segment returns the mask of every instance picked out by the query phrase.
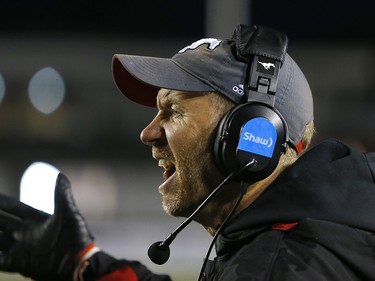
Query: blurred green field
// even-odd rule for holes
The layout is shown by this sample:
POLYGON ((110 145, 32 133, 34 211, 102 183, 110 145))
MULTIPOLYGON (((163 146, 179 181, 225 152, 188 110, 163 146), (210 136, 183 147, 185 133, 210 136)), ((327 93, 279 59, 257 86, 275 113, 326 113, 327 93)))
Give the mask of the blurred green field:
POLYGON ((26 280, 30 281, 32 279, 26 278, 18 274, 14 274, 0 273, 0 281, 28 281, 26 280))

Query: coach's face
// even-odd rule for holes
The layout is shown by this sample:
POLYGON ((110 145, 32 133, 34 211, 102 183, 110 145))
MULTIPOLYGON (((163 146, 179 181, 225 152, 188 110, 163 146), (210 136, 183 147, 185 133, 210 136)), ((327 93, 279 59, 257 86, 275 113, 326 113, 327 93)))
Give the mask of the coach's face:
MULTIPOLYGON (((163 208, 166 212, 174 216, 189 216, 223 178, 214 164, 212 150, 212 139, 218 120, 212 107, 212 102, 209 94, 205 92, 185 92, 163 89, 158 92, 157 101, 158 113, 148 126, 141 132, 141 140, 146 144, 152 146, 153 157, 159 161, 159 165, 164 169, 163 176, 164 182, 158 187, 162 197, 163 208)), ((206 213, 211 208, 207 207, 206 213)))

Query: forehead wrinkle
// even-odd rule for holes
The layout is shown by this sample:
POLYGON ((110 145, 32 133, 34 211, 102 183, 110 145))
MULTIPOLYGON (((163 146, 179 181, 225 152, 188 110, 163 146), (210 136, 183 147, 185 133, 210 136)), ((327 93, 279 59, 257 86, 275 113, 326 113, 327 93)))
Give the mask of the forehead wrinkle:
POLYGON ((186 93, 181 91, 165 89, 160 89, 157 96, 157 105, 159 108, 165 106, 170 106, 170 105, 178 103, 186 93))

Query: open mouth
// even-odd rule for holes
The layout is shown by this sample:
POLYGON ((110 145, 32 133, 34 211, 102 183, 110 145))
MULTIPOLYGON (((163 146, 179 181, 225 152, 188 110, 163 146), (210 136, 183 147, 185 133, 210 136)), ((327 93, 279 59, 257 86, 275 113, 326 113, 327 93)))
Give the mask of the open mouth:
POLYGON ((164 181, 165 181, 169 178, 175 173, 176 169, 174 163, 165 159, 162 159, 158 161, 158 165, 164 169, 163 176, 164 181))

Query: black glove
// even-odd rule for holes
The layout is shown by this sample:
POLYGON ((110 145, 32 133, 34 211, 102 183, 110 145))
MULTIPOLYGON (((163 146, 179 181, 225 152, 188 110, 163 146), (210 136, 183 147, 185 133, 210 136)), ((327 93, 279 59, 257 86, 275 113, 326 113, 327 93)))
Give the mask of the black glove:
POLYGON ((60 173, 57 178, 55 192, 55 211, 53 215, 47 214, 22 203, 15 199, 0 195, 0 271, 17 272, 27 277, 40 281, 68 281, 73 280, 73 272, 78 263, 77 256, 89 245, 93 243, 93 237, 90 232, 83 217, 76 206, 73 196, 69 181, 64 175, 60 173))

